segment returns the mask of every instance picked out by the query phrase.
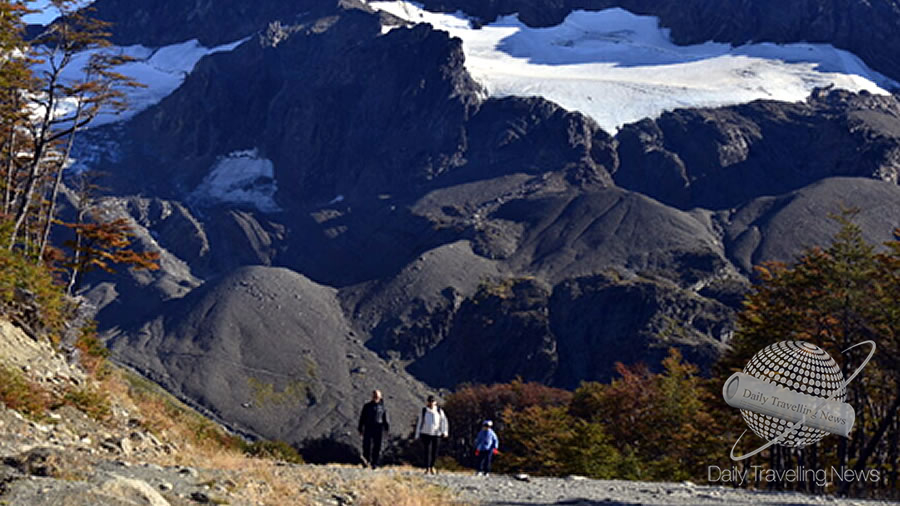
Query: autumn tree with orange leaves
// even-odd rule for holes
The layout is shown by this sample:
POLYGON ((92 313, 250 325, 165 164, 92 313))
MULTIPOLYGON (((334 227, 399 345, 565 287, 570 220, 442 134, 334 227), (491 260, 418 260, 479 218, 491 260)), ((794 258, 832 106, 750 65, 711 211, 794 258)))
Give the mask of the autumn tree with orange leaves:
POLYGON ((0 43, 8 48, 5 53, 7 62, 0 70, 0 84, 4 84, 3 147, 3 211, 13 223, 5 242, 8 249, 17 248, 41 262, 48 247, 52 226, 56 221, 56 206, 66 169, 70 164, 72 151, 77 135, 102 113, 117 113, 126 107, 124 90, 139 84, 115 70, 132 59, 108 48, 108 24, 89 17, 90 8, 82 8, 77 0, 51 0, 52 6, 61 16, 28 44, 21 37, 21 16, 25 11, 18 2, 0 2, 1 23, 11 26, 0 43))
POLYGON ((128 219, 122 218, 105 221, 95 216, 94 221, 64 225, 73 230, 77 239, 67 241, 66 245, 72 249, 72 260, 65 265, 71 270, 67 291, 71 294, 78 287, 82 274, 98 269, 111 273, 115 272, 114 265, 123 264, 131 268, 139 269, 158 270, 159 252, 137 252, 131 246, 132 231, 128 219))
MULTIPOLYGON (((823 348, 842 365, 844 377, 849 376, 869 351, 865 346, 843 353, 847 348, 862 341, 873 340, 878 347, 873 360, 858 378, 847 386, 847 401, 857 409, 857 421, 851 438, 830 438, 801 449, 774 446, 764 458, 771 468, 791 468, 801 464, 813 468, 831 465, 856 470, 877 469, 884 478, 875 485, 846 481, 835 483, 838 493, 869 493, 897 497, 900 493, 900 450, 900 420, 897 415, 900 408, 900 242, 890 241, 880 248, 865 241, 860 228, 853 220, 857 211, 849 210, 834 218, 842 225, 829 248, 811 248, 792 264, 769 262, 757 268, 759 282, 745 300, 730 351, 721 361, 718 368, 722 377, 742 368, 755 353, 766 346, 782 340, 808 341, 823 348)), ((805 491, 819 491, 814 483, 801 483, 805 491)), ((789 488, 797 484, 781 484, 789 488)), ((894 235, 900 237, 900 229, 894 235)))
MULTIPOLYGON (((501 471, 556 475, 577 474, 597 478, 656 480, 700 479, 706 471, 706 465, 724 451, 723 432, 709 408, 715 404, 708 380, 700 377, 696 367, 684 361, 678 350, 671 350, 661 372, 655 373, 643 364, 616 364, 617 378, 608 384, 587 381, 572 393, 538 384, 518 381, 507 384, 464 386, 449 396, 445 407, 456 437, 463 433, 465 441, 473 440, 483 418, 493 418, 501 441, 501 455, 496 461, 496 469, 501 471)), ((462 464, 468 461, 466 452, 452 452, 462 464)))
POLYGON ((77 222, 67 225, 76 238, 70 243, 73 258, 68 258, 50 244, 54 225, 62 225, 57 216, 57 207, 76 136, 101 114, 114 114, 126 108, 124 89, 139 85, 115 69, 131 60, 109 46, 108 25, 90 17, 90 8, 75 0, 49 0, 60 17, 29 42, 24 40, 22 16, 29 12, 29 1, 0 0, 0 250, 0 262, 4 267, 0 282, 0 303, 9 308, 21 304, 16 294, 30 294, 40 307, 30 311, 41 316, 28 319, 35 326, 42 317, 53 328, 63 327, 64 308, 70 306, 62 297, 58 267, 68 268, 68 287, 73 290, 84 272, 94 269, 109 270, 116 264, 155 270, 158 254, 138 251, 131 245, 132 232, 126 220, 102 218, 94 199, 76 198, 77 222))

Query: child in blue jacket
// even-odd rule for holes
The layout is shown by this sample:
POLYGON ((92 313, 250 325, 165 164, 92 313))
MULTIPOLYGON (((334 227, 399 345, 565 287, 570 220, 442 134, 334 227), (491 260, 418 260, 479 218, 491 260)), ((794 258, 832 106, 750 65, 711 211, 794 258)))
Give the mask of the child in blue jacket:
POLYGON ((498 453, 499 441, 497 435, 492 429, 492 420, 485 420, 481 430, 476 437, 475 442, 475 455, 479 458, 478 469, 476 475, 483 475, 487 476, 491 469, 491 463, 493 455, 498 453))

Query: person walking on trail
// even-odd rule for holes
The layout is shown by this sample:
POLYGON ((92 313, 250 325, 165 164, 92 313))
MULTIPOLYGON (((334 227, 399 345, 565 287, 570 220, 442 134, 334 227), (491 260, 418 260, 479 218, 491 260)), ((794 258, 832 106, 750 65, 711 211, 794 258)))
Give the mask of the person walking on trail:
POLYGON ((374 470, 379 464, 383 435, 389 431, 388 413, 384 405, 381 390, 374 390, 370 401, 363 406, 358 425, 358 430, 362 437, 362 457, 364 465, 370 465, 374 470))
POLYGON ((492 428, 492 420, 485 420, 482 425, 482 429, 477 435, 475 441, 475 454, 478 459, 478 466, 476 475, 482 475, 486 476, 490 473, 492 460, 493 456, 498 453, 499 441, 497 436, 492 428))
POLYGON ((434 396, 430 394, 427 398, 427 404, 422 409, 416 425, 415 437, 422 439, 424 445, 425 459, 425 473, 436 474, 435 463, 437 455, 439 439, 448 437, 449 431, 447 418, 442 409, 437 404, 434 396))

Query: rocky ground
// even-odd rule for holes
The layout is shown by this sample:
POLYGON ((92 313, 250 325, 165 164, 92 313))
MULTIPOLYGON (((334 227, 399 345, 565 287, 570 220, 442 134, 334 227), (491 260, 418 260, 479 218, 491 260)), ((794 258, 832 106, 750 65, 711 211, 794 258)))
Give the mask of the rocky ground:
POLYGON ((0 403, 0 505, 96 506, 225 504, 242 505, 349 505, 436 506, 457 504, 521 505, 670 504, 878 504, 794 494, 763 493, 685 483, 655 483, 589 480, 581 477, 553 478, 499 475, 478 477, 469 472, 446 472, 430 477, 411 467, 388 467, 374 471, 352 466, 323 466, 292 464, 270 459, 251 458, 228 445, 208 443, 217 437, 212 423, 196 415, 183 417, 171 408, 175 400, 147 392, 153 386, 121 370, 108 371, 105 378, 92 377, 54 352, 51 346, 20 331, 17 327, 0 322, 0 365, 5 369, 0 391, 9 400, 9 385, 18 381, 57 400, 48 403, 48 409, 39 414, 0 403), (83 393, 99 386, 106 391, 102 401, 83 393))
MULTIPOLYGON (((398 496, 396 504, 582 505, 616 504, 876 504, 880 503, 780 493, 753 492, 725 487, 702 486, 691 483, 653 483, 593 480, 579 477, 553 478, 500 475, 481 477, 462 472, 448 472, 426 477, 418 470, 405 467, 391 467, 373 471, 354 467, 301 465, 218 456, 204 464, 193 459, 191 466, 176 463, 193 449, 176 446, 138 428, 128 429, 128 424, 100 424, 73 407, 65 407, 51 414, 47 424, 32 421, 13 410, 0 407, 0 504, 87 506, 99 504, 117 505, 266 504, 310 504, 315 505, 388 504, 382 500, 411 489, 426 495, 405 502, 398 496)), ((124 420, 130 414, 119 412, 115 417, 124 420)))
MULTIPOLYGON (((622 505, 644 504, 649 505, 686 504, 790 504, 794 505, 805 504, 887 504, 873 501, 849 500, 838 499, 828 496, 813 496, 791 493, 774 493, 750 491, 720 486, 703 486, 688 482, 677 483, 621 481, 615 480, 594 480, 576 476, 561 478, 546 478, 523 475, 507 475, 475 476, 471 473, 448 472, 432 476, 420 476, 427 482, 446 488, 464 503, 512 506, 517 505, 576 505, 585 506, 605 504, 622 505)), ((346 479, 354 479, 373 472, 361 469, 341 468, 332 471, 346 479)), ((385 469, 373 473, 406 476, 419 476, 422 472, 403 469, 385 469)))

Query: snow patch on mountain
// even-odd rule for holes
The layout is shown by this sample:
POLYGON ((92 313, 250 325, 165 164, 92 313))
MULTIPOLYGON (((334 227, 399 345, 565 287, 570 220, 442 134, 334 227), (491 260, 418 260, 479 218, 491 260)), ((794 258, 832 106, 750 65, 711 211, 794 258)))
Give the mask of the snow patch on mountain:
MULTIPOLYGON (((476 28, 472 20, 462 14, 431 13, 410 2, 379 1, 368 3, 373 7, 414 23, 428 23, 462 40, 467 69, 492 97, 517 96, 541 96, 569 110, 577 110, 594 119, 605 130, 612 133, 624 124, 658 116, 665 111, 677 108, 726 106, 761 99, 796 101, 806 100, 813 88, 831 86, 856 92, 886 93, 900 84, 870 69, 855 55, 826 44, 750 44, 737 47, 714 42, 680 47, 671 41, 669 30, 661 28, 657 17, 635 15, 618 8, 595 12, 573 11, 562 24, 548 28, 530 28, 513 16, 500 17, 496 22, 476 28)), ((385 33, 397 27, 384 26, 385 33)))
MULTIPOLYGON (((231 43, 207 49, 195 40, 158 48, 150 48, 139 45, 105 48, 101 51, 132 57, 133 61, 117 67, 116 71, 141 83, 143 87, 129 87, 121 89, 126 93, 128 108, 123 112, 102 111, 89 126, 94 127, 129 119, 140 112, 158 103, 180 86, 199 60, 203 57, 214 53, 231 51, 247 39, 242 39, 231 43)), ((76 83, 84 79, 83 70, 91 55, 92 51, 86 51, 76 55, 62 73, 63 82, 76 83)), ((67 99, 59 102, 54 111, 55 117, 65 117, 73 113, 77 104, 75 99, 67 99)), ((48 62, 35 66, 38 72, 47 71, 48 62)))
POLYGON ((205 206, 223 203, 252 206, 263 212, 277 212, 281 210, 274 199, 277 189, 273 162, 260 156, 257 149, 250 149, 231 153, 219 159, 201 183, 191 194, 189 200, 205 206))

